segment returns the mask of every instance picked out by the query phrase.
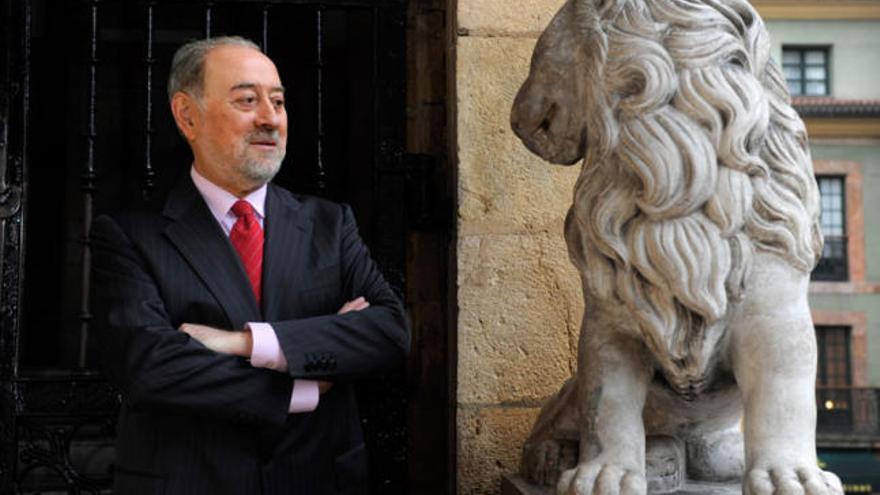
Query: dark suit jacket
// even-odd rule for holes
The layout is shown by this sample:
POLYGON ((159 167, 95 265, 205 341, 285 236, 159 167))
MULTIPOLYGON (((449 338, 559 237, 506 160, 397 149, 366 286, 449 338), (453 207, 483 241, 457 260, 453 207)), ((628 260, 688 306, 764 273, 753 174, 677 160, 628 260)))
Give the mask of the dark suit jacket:
POLYGON ((236 252, 188 177, 170 195, 162 212, 129 213, 96 218, 92 227, 93 276, 95 313, 106 376, 124 393, 118 428, 115 494, 366 494, 366 457, 351 379, 400 366, 409 346, 409 333, 402 306, 380 273, 359 236, 350 208, 312 197, 298 197, 272 184, 267 188, 262 309, 258 306, 236 252), (253 367, 243 358, 215 353, 177 329, 184 321, 240 331, 248 320, 272 323, 289 364, 289 374, 253 367), (312 413, 287 414, 293 378, 327 379, 336 383, 312 413), (371 303, 367 310, 336 315, 343 303, 362 295, 371 303))

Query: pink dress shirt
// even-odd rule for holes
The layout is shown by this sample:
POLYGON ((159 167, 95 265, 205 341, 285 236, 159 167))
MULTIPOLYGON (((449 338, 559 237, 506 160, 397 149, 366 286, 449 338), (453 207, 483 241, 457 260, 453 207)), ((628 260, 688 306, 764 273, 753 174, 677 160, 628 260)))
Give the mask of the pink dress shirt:
MULTIPOLYGON (((247 322, 245 330, 252 332, 253 346, 250 359, 252 366, 270 369, 281 372, 287 372, 287 361, 282 351, 275 331, 270 324, 262 322, 247 322)), ((191 167, 191 177, 195 186, 204 199, 213 215, 228 237, 237 218, 231 210, 232 206, 239 198, 209 181, 191 167)), ((295 379, 289 407, 289 413, 309 412, 316 409, 319 401, 319 391, 318 382, 311 380, 295 379)), ((265 213, 265 202, 267 186, 265 185, 243 198, 251 204, 262 227, 264 223, 265 213)))

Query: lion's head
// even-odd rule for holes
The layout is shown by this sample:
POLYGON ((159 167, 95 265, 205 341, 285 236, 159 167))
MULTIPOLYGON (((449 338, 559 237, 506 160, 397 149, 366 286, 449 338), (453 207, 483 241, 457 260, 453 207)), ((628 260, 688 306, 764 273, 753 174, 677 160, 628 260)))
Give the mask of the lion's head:
POLYGON ((685 373, 701 366, 713 346, 702 345, 724 334, 716 323, 726 315, 730 301, 740 297, 753 248, 774 252, 797 269, 809 272, 820 254, 822 241, 818 223, 818 197, 803 123, 790 105, 790 97, 777 65, 770 59, 768 36, 760 18, 746 0, 568 0, 537 42, 528 79, 518 93, 511 116, 512 128, 531 151, 554 163, 571 164, 583 158, 583 168, 574 190, 574 203, 565 224, 571 259, 584 275, 587 290, 596 297, 624 304, 637 318, 641 332, 664 368, 674 367, 685 373))

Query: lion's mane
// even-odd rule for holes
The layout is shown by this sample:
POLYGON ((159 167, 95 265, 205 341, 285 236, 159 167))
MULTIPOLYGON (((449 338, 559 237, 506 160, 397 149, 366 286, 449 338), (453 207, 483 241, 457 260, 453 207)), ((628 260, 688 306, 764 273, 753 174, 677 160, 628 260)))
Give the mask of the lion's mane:
POLYGON ((599 0, 582 3, 580 15, 589 62, 587 154, 565 226, 572 259, 584 275, 588 290, 596 297, 621 303, 636 317, 640 331, 673 387, 693 387, 724 333, 723 321, 730 303, 741 296, 754 249, 771 251, 801 271, 811 270, 823 245, 818 223, 818 199, 804 125, 791 106, 788 92, 778 67, 770 58, 766 29, 746 0, 599 0))

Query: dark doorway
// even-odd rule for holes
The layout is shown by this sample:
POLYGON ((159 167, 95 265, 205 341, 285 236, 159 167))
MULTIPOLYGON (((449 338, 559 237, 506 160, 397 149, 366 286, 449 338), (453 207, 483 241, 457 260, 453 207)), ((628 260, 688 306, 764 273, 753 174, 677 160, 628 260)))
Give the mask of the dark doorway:
MULTIPOLYGON (((405 153, 406 0, 200 1, 50 0, 2 1, 2 50, 0 66, 0 257, 4 277, 0 297, 0 493, 52 491, 99 492, 109 486, 113 456, 111 439, 118 395, 105 384, 98 371, 90 325, 88 232, 94 215, 160 200, 189 166, 191 158, 171 119, 164 87, 171 56, 176 47, 189 39, 230 34, 245 36, 260 44, 276 63, 288 93, 289 133, 288 156, 275 182, 295 192, 319 195, 353 205, 363 236, 393 287, 406 296, 407 238, 416 222, 425 223, 424 195, 415 197, 407 191, 425 191, 430 165, 405 153)), ((361 408, 371 452, 372 493, 407 493, 408 464, 407 439, 407 388, 401 372, 362 387, 361 408)))

